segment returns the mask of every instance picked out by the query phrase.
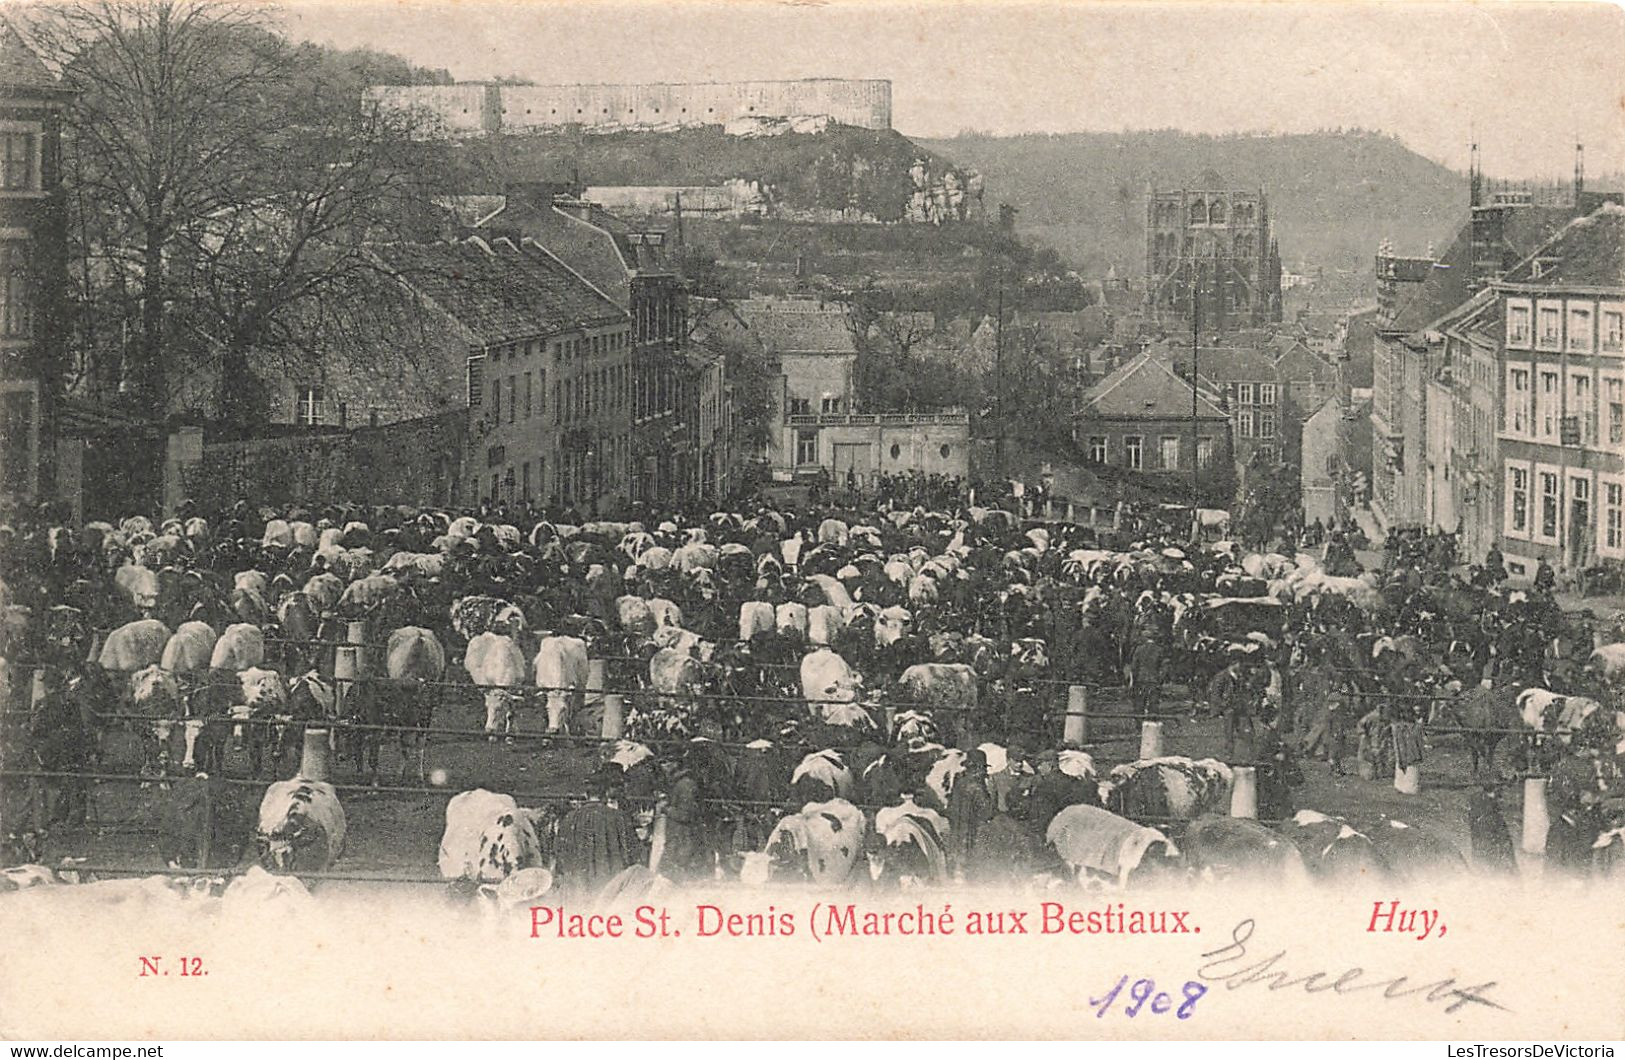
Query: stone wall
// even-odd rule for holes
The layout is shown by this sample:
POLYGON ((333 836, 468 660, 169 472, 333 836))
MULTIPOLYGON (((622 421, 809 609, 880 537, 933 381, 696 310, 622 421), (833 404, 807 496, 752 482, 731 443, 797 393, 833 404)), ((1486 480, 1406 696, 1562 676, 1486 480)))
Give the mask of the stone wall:
POLYGON ((294 504, 317 506, 334 503, 440 505, 460 503, 474 484, 464 476, 468 415, 465 409, 373 428, 313 431, 258 439, 204 442, 201 460, 180 469, 181 493, 206 509, 221 508, 242 499, 253 505, 283 506, 294 504))
POLYGON ((576 125, 592 128, 719 126, 737 120, 826 116, 842 124, 875 130, 891 129, 891 83, 882 80, 807 79, 794 81, 506 86, 471 84, 444 86, 378 86, 368 89, 366 98, 393 110, 411 110, 433 119, 434 133, 452 136, 525 132, 576 125))

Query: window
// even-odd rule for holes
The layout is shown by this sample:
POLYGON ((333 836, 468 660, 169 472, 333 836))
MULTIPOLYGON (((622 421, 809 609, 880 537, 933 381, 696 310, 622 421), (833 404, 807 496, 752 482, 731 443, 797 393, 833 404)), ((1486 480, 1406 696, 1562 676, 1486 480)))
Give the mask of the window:
POLYGON ((1105 464, 1108 459, 1108 445, 1106 436, 1090 436, 1088 444, 1089 460, 1096 464, 1105 464))
POLYGON ((1591 445, 1596 439, 1596 419, 1589 373, 1571 371, 1569 380, 1570 384, 1570 406, 1569 411, 1578 421, 1581 445, 1591 445))
POLYGON ((1603 402, 1608 442, 1614 446, 1625 442, 1625 378, 1618 376, 1604 376, 1601 380, 1603 402))
POLYGON ((524 376, 525 382, 524 394, 525 398, 525 416, 528 420, 533 414, 533 373, 527 371, 524 376))
POLYGON ((525 461, 521 467, 521 499, 528 502, 532 496, 532 465, 530 461, 525 461))
POLYGON ((1214 450, 1214 439, 1208 435, 1198 438, 1197 447, 1197 464, 1198 468, 1206 469, 1212 466, 1214 450))
POLYGON ((509 376, 507 381, 508 401, 508 423, 515 423, 517 416, 517 376, 509 376))
POLYGON ((1591 305, 1571 303, 1568 308, 1568 349, 1577 352, 1590 352, 1592 345, 1591 339, 1593 319, 1591 305))
POLYGON ((1540 375, 1540 391, 1538 396, 1540 424, 1540 437, 1554 439, 1558 436, 1558 427, 1557 423, 1560 412, 1560 403, 1558 385, 1559 373, 1542 371, 1540 375))
POLYGON ((1134 470, 1139 470, 1143 468, 1143 444, 1144 440, 1142 436, 1132 435, 1125 437, 1125 466, 1134 470))
POLYGON ((18 242, 0 243, 0 336, 11 338, 27 337, 31 332, 31 300, 29 292, 27 246, 18 242))
POLYGON ((1238 387, 1238 402, 1243 405, 1250 405, 1255 403, 1255 389, 1254 384, 1248 383, 1241 383, 1238 387))
POLYGON ((1561 312, 1559 306, 1542 304, 1538 309, 1539 317, 1538 348, 1545 350, 1557 350, 1561 343, 1561 312))
POLYGON ((1161 467, 1166 470, 1179 470, 1179 438, 1175 436, 1161 436, 1159 458, 1161 467))
POLYGON ((1258 437, 1262 439, 1274 439, 1276 430, 1276 416, 1274 411, 1265 409, 1260 411, 1258 419, 1258 437))
POLYGON ((795 456, 797 466, 812 465, 818 463, 818 433, 814 430, 797 430, 796 435, 796 449, 795 456))
POLYGON ((1259 405, 1272 406, 1276 404, 1276 385, 1272 384, 1260 384, 1258 389, 1259 395, 1259 405))
POLYGON ((788 414, 793 415, 811 415, 811 410, 810 399, 804 398, 792 397, 788 399, 788 414))
POLYGON ((38 190, 39 184, 35 164, 35 134, 26 132, 7 132, 0 135, 0 188, 7 190, 38 190))
POLYGON ((1528 503, 1529 471, 1526 467, 1509 466, 1507 481, 1507 507, 1506 530, 1509 534, 1519 536, 1528 536, 1528 503))
POLYGON ((342 401, 337 403, 337 410, 338 426, 343 427, 348 427, 348 407, 347 403, 342 401))
POLYGON ((1604 309, 1601 314, 1601 323, 1600 350, 1607 352, 1625 352, 1625 311, 1604 309))
POLYGON ((1521 304, 1509 302, 1507 308, 1507 333, 1506 346, 1514 348, 1528 348, 1531 340, 1531 307, 1526 303, 1521 304))
POLYGON ((297 391, 295 403, 295 419, 298 424, 308 426, 319 425, 323 414, 324 390, 318 387, 306 387, 297 391))
POLYGON ((1509 433, 1517 435, 1527 435, 1529 431, 1530 371, 1526 368, 1508 368, 1508 394, 1505 427, 1509 433))
POLYGON ((1540 520, 1538 536, 1546 539, 1555 540, 1558 532, 1560 487, 1558 474, 1554 472, 1542 471, 1537 474, 1540 486, 1540 520))
POLYGON ((36 461, 37 429, 35 410, 35 391, 24 383, 5 390, 0 408, 0 443, 4 448, 6 459, 0 467, 0 488, 14 494, 32 493, 34 485, 34 469, 36 461))
POLYGON ((1251 438, 1255 436, 1255 410, 1249 407, 1241 410, 1238 416, 1238 422, 1237 433, 1240 438, 1251 438))
POLYGON ((1601 525, 1601 551, 1617 555, 1625 553, 1625 482, 1602 480, 1601 485, 1602 498, 1601 525))
POLYGON ((842 399, 838 397, 823 397, 821 403, 821 413, 826 414, 839 414, 841 411, 841 405, 842 399))

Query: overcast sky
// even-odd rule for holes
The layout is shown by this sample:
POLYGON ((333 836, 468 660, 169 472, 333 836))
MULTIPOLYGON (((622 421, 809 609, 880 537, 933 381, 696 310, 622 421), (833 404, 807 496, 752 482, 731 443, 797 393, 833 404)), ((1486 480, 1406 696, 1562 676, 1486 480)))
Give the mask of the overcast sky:
POLYGON ((821 76, 887 78, 893 82, 894 125, 905 134, 929 138, 971 129, 1005 133, 1172 127, 1201 132, 1294 131, 1357 126, 1392 132, 1421 153, 1463 170, 1474 129, 1490 175, 1564 178, 1571 172, 1575 134, 1585 141, 1590 172, 1625 171, 1625 8, 1603 3, 1172 4, 883 2, 703 3, 690 0, 498 3, 481 0, 298 0, 286 11, 286 27, 293 35, 346 47, 363 45, 395 52, 421 65, 447 68, 460 81, 512 74, 541 83, 755 79, 821 76))

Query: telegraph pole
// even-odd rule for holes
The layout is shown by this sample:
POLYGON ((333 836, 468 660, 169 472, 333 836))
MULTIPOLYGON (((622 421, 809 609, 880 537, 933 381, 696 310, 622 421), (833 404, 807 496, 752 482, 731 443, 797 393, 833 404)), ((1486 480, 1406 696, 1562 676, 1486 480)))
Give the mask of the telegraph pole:
POLYGON ((997 314, 995 330, 995 358, 996 380, 995 409, 996 430, 995 439, 995 461, 1000 479, 1004 478, 1006 470, 1005 457, 1003 325, 1004 307, 1004 284, 1003 261, 1001 257, 999 268, 996 309, 997 314))
POLYGON ((1191 348, 1192 354, 1191 383, 1191 432, 1193 447, 1192 451, 1191 488, 1190 496, 1192 525, 1192 541, 1198 541, 1200 534, 1199 495, 1199 441, 1198 396, 1197 391, 1199 375, 1199 324, 1200 264, 1193 258, 1191 284, 1191 348))

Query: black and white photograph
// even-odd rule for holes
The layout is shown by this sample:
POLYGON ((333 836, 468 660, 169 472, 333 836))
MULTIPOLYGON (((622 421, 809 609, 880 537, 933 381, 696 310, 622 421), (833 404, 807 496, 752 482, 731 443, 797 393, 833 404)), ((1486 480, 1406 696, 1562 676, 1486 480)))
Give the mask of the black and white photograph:
POLYGON ((1603 1041, 1625 1038, 1625 8, 1606 3, 642 2, 635 0, 6 0, 0 20, 0 1038, 12 1041, 711 1039, 957 1039, 1603 1041))

